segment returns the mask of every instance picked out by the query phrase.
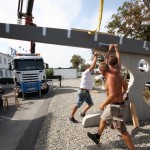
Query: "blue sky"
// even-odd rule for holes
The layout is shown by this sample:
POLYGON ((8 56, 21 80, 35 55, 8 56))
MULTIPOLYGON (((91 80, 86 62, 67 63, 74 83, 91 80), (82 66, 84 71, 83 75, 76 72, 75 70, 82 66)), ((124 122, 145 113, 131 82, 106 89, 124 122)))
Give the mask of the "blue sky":
MULTIPOLYGON (((89 30, 95 30, 98 24, 99 4, 99 0, 34 0, 33 13, 34 19, 34 23, 38 26, 57 28, 69 29, 73 28, 89 30)), ((70 61, 73 55, 75 54, 79 55, 86 60, 91 57, 91 49, 85 49, 74 47, 61 46, 48 44, 36 43, 36 53, 40 53, 46 63, 48 63, 50 67, 56 68, 57 67, 70 67, 71 65, 70 61)), ((18 0, 0 0, 0 22, 4 23, 17 24, 17 14, 18 0)), ((125 0, 104 0, 104 6, 102 22, 100 32, 106 32, 106 29, 104 27, 110 20, 112 15, 117 12, 117 8, 122 5, 125 0)), ((0 52, 5 53, 9 53, 9 46, 15 49, 19 52, 29 52, 30 42, 17 40, 8 39, 0 38, 0 52)), ((26 9, 27 0, 24 0, 24 13, 26 9)))

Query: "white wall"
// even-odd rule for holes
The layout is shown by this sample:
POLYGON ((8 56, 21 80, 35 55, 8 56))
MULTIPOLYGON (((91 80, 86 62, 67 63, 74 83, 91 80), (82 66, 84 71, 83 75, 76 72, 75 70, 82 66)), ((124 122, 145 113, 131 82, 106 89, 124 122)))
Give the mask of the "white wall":
POLYGON ((76 79, 77 77, 77 70, 76 69, 68 68, 63 68, 59 69, 54 69, 54 75, 60 75, 63 77, 61 78, 68 79, 76 79))
POLYGON ((13 72, 9 70, 8 69, 8 64, 12 59, 12 57, 6 54, 0 52, 0 78, 12 78, 13 76, 13 72))

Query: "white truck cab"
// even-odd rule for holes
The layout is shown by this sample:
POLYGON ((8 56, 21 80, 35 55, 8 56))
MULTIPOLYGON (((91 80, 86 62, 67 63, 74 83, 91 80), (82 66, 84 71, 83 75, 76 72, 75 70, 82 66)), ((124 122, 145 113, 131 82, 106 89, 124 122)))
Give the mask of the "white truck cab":
POLYGON ((25 93, 28 93, 39 92, 39 93, 41 97, 41 92, 48 92, 49 88, 48 84, 46 82, 46 75, 43 58, 38 54, 17 54, 13 59, 11 63, 10 64, 10 69, 13 70, 14 74, 14 75, 13 79, 15 84, 14 89, 15 93, 19 96, 20 96, 23 94, 23 97, 25 93))

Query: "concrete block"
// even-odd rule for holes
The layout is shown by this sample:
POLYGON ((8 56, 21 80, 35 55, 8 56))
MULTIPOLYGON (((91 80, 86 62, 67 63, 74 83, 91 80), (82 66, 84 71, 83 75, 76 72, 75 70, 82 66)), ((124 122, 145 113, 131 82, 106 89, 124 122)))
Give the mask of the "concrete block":
POLYGON ((100 117, 102 113, 101 111, 93 114, 90 114, 85 116, 82 121, 82 125, 85 129, 87 127, 91 127, 98 126, 99 125, 100 117))

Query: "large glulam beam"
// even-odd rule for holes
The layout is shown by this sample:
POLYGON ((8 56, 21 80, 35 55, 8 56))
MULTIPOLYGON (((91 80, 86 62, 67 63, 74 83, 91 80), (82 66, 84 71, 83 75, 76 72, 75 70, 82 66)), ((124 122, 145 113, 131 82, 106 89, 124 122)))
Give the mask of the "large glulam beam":
POLYGON ((85 30, 71 29, 70 30, 64 29, 51 28, 43 27, 30 26, 10 24, 0 23, 0 37, 4 38, 15 39, 21 40, 38 42, 43 43, 60 45, 77 47, 95 49, 99 49, 103 51, 106 51, 106 47, 102 45, 104 44, 108 44, 113 43, 119 44, 119 46, 120 52, 140 54, 146 55, 150 55, 150 41, 137 40, 133 39, 125 38, 99 32, 91 35, 88 34, 88 31, 85 30))

